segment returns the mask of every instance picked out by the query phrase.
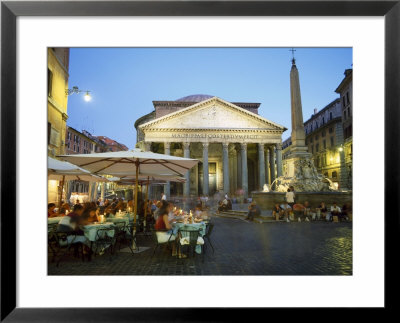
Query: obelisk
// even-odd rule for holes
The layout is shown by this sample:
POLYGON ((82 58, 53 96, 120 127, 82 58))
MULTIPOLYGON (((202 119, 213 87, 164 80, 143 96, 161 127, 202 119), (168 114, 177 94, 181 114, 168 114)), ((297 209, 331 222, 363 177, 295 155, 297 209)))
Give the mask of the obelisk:
MULTIPOLYGON (((292 126, 291 139, 292 143, 289 149, 289 153, 285 161, 285 173, 276 179, 276 186, 275 190, 281 192, 286 192, 288 188, 292 187, 298 192, 311 192, 330 191, 328 183, 324 182, 322 176, 317 171, 313 163, 312 154, 308 153, 308 148, 305 143, 305 133, 303 119, 301 97, 299 77, 299 73, 296 65, 296 61, 293 54, 290 76, 291 115, 292 126)), ((294 49, 290 49, 294 53, 294 49)))
MULTIPOLYGON (((291 115, 292 127, 291 138, 292 142, 291 153, 295 155, 300 155, 304 156, 304 153, 307 153, 307 147, 305 144, 305 133, 303 119, 301 97, 299 75, 294 56, 292 60, 292 65, 290 73, 290 81, 291 103, 291 115)), ((311 154, 306 154, 309 156, 311 154)))

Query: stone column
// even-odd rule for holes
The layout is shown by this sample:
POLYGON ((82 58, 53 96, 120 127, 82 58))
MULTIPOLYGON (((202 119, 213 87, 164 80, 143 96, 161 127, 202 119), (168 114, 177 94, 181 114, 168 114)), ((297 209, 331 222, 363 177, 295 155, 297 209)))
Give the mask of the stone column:
POLYGON ((236 176, 237 182, 237 188, 242 188, 242 165, 241 150, 239 147, 237 150, 237 178, 236 176))
POLYGON ((266 182, 267 184, 271 184, 270 179, 270 155, 268 147, 265 151, 265 165, 266 173, 265 171, 266 178, 266 182))
POLYGON ((145 147, 145 151, 151 151, 151 143, 153 142, 146 142, 144 143, 145 147))
POLYGON ((237 153, 234 145, 231 145, 229 153, 230 162, 230 190, 231 194, 235 194, 237 187, 237 153))
POLYGON ((101 183, 101 199, 104 203, 105 191, 105 183, 103 183, 105 182, 101 183))
POLYGON ((259 188, 262 192, 265 182, 265 159, 264 148, 264 144, 260 143, 258 144, 259 162, 259 188))
POLYGON ((247 198, 248 196, 248 178, 247 159, 247 143, 242 143, 241 146, 242 172, 242 188, 244 192, 244 198, 247 198))
MULTIPOLYGON (((270 146, 269 148, 270 154, 270 162, 271 180, 271 185, 276 178, 275 171, 275 155, 274 146, 270 146)), ((275 185, 274 186, 275 188, 275 185)))
MULTIPOLYGON (((190 170, 189 170, 185 173, 185 177, 186 181, 184 184, 184 195, 185 197, 189 197, 190 193, 190 170)), ((185 142, 183 143, 184 153, 184 158, 190 158, 190 144, 189 142, 185 142)))
POLYGON ((97 202, 95 201, 97 201, 97 197, 98 183, 96 183, 98 182, 94 183, 93 196, 93 201, 97 202))
POLYGON ((222 143, 223 151, 223 185, 224 193, 228 194, 230 190, 229 169, 229 157, 228 153, 229 143, 222 143))
POLYGON ((92 195, 94 183, 90 182, 89 181, 88 188, 88 200, 90 203, 93 199, 92 198, 93 193, 92 195))
POLYGON ((277 171, 277 177, 283 176, 282 175, 282 146, 279 142, 277 145, 276 143, 276 153, 277 171))
MULTIPOLYGON (((167 181, 164 187, 164 193, 168 200, 170 197, 170 183, 171 182, 167 181)), ((164 145, 164 154, 169 155, 170 155, 170 144, 169 142, 165 142, 164 145)))
POLYGON ((209 193, 209 174, 208 153, 208 149, 209 143, 205 143, 201 144, 203 145, 203 193, 204 195, 208 195, 209 193))

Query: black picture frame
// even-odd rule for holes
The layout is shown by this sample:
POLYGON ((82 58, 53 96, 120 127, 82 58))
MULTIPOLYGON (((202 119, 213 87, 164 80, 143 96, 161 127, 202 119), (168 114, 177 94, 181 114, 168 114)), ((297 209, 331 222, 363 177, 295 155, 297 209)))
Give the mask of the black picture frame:
MULTIPOLYGON (((395 308, 395 296, 390 296, 390 290, 398 286, 398 274, 393 273, 396 267, 394 262, 398 255, 398 243, 391 240, 399 235, 399 221, 396 203, 399 199, 399 132, 398 128, 400 103, 400 1, 264 1, 99 1, 75 1, 71 2, 47 1, 2 1, 1 6, 1 197, 0 203, 1 211, 1 321, 10 322, 81 322, 176 321, 235 321, 240 317, 237 309, 217 309, 205 311, 201 309, 129 309, 94 309, 84 308, 78 309, 62 308, 52 309, 16 308, 16 219, 15 215, 16 203, 16 75, 16 20, 18 16, 385 16, 385 22, 385 252, 385 309, 395 308), (388 206, 392 207, 393 213, 388 211, 388 206)), ((342 319, 337 312, 330 311, 331 319, 337 315, 342 319)))

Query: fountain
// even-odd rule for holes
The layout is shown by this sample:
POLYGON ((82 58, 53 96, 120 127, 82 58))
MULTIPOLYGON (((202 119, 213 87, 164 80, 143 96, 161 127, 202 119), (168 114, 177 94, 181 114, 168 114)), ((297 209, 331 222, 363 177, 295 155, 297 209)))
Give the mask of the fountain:
POLYGON ((292 134, 291 132, 292 146, 291 144, 289 155, 285 161, 287 166, 284 175, 277 178, 272 182, 270 187, 275 189, 271 191, 252 192, 252 197, 261 208, 272 209, 275 203, 280 203, 285 201, 285 194, 290 187, 293 187, 296 195, 296 203, 303 203, 307 201, 314 207, 323 202, 330 206, 334 201, 340 205, 347 203, 352 202, 352 193, 347 191, 338 191, 330 180, 318 173, 314 165, 312 158, 305 143, 305 133, 303 120, 299 78, 298 71, 293 56, 290 77, 291 103, 292 134))

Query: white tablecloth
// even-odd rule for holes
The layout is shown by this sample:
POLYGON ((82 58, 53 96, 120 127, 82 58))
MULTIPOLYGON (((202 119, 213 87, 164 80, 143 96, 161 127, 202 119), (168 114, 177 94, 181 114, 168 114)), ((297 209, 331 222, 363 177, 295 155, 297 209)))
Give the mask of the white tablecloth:
MULTIPOLYGON (((86 237, 89 241, 96 241, 97 237, 97 232, 99 229, 110 228, 114 228, 115 226, 114 224, 110 222, 105 222, 107 223, 97 224, 92 224, 83 226, 82 230, 83 230, 86 237)), ((108 236, 113 237, 115 233, 115 232, 113 229, 112 231, 108 231, 108 236)))
POLYGON ((58 224, 59 222, 63 217, 51 217, 53 218, 48 218, 48 224, 58 224))

